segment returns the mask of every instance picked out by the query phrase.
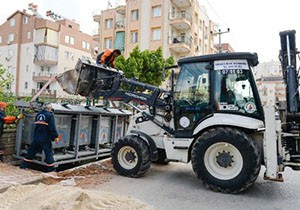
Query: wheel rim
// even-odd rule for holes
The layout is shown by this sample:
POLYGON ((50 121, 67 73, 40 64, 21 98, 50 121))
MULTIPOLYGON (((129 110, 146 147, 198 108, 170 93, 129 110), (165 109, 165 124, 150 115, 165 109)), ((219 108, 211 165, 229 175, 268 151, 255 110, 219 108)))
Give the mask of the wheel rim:
POLYGON ((118 153, 118 161, 121 166, 122 167, 126 169, 132 169, 137 165, 138 161, 138 157, 137 153, 132 147, 128 146, 125 146, 121 148, 118 153))
POLYGON ((241 171, 243 167, 243 159, 241 154, 237 148, 233 145, 229 143, 225 142, 220 142, 210 146, 206 151, 204 157, 204 163, 206 167, 206 168, 211 175, 219 179, 224 180, 228 180, 233 178, 237 176, 241 171))

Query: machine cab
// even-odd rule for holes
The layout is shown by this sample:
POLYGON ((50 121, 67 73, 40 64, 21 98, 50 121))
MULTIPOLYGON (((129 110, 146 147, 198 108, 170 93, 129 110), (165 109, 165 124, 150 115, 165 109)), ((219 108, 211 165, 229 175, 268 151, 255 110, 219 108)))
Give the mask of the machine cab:
POLYGON ((247 116, 252 118, 263 119, 263 112, 254 78, 252 72, 252 67, 258 63, 256 54, 246 53, 228 53, 224 54, 219 54, 200 56, 182 59, 178 62, 181 67, 174 93, 174 105, 175 129, 178 137, 191 137, 196 126, 202 121, 207 118, 213 116, 214 113, 225 113, 231 114, 247 116))

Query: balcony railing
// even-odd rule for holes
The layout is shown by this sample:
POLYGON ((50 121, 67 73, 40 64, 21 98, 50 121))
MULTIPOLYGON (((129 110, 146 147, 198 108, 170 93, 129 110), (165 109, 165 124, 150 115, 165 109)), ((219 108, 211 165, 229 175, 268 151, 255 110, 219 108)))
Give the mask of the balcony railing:
POLYGON ((101 18, 101 11, 99 8, 98 10, 94 10, 92 14, 93 14, 93 20, 96 22, 100 22, 101 18))
POLYGON ((192 18, 191 14, 185 11, 181 11, 183 12, 175 13, 169 13, 170 24, 174 27, 179 30, 184 30, 191 29, 192 19, 192 18))
MULTIPOLYGON (((41 97, 48 98, 56 98, 57 94, 57 91, 55 90, 45 89, 40 95, 41 97)), ((32 96, 35 96, 39 91, 39 89, 32 89, 32 96)))
POLYGON ((99 42, 100 38, 100 31, 97 27, 97 29, 94 29, 92 32, 93 40, 97 42, 99 42))
POLYGON ((172 1, 178 8, 182 8, 189 7, 192 5, 192 1, 194 0, 172 0, 172 1))
POLYGON ((125 28, 125 21, 116 21, 115 24, 115 29, 118 30, 124 30, 125 28))
POLYGON ((48 81, 52 76, 56 75, 56 73, 42 72, 33 72, 33 77, 31 78, 35 81, 48 81))
POLYGON ((57 48, 45 45, 38 45, 40 46, 36 46, 37 50, 35 55, 34 58, 33 62, 36 64, 41 65, 57 65, 58 61, 58 50, 57 48))
POLYGON ((172 37, 170 39, 170 43, 169 41, 170 48, 172 51, 180 53, 185 53, 190 52, 192 45, 192 41, 191 36, 186 36, 180 35, 182 36, 172 37))

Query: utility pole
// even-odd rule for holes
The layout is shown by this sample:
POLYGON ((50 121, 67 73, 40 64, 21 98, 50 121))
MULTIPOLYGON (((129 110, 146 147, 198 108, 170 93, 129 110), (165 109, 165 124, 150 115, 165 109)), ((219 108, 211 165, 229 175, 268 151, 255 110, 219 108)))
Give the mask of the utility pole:
POLYGON ((214 33, 212 30, 211 33, 213 35, 218 35, 219 37, 219 46, 218 44, 219 49, 219 53, 223 52, 222 51, 222 50, 221 35, 225 33, 229 33, 230 32, 230 28, 227 28, 227 31, 221 31, 221 29, 217 30, 219 31, 214 33))

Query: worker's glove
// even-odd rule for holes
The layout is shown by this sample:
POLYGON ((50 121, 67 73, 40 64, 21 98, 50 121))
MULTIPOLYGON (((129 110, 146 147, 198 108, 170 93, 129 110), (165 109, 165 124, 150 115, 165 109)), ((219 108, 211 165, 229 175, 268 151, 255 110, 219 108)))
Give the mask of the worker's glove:
POLYGON ((24 114, 22 113, 17 116, 16 117, 15 123, 17 123, 19 120, 24 118, 24 114))
POLYGON ((55 138, 55 140, 54 140, 56 144, 59 142, 59 138, 57 138, 59 137, 55 138))
POLYGON ((22 119, 26 116, 22 113, 18 115, 17 118, 18 119, 22 119))

